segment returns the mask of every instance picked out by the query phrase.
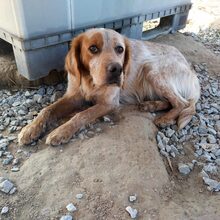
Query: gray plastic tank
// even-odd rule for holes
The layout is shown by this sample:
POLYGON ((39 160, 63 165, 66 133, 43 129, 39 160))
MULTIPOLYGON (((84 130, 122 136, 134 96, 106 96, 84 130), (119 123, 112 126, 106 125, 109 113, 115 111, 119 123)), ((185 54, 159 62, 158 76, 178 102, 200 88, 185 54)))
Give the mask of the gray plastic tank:
MULTIPOLYGON (((63 70, 64 60, 65 56, 68 50, 68 43, 75 35, 92 27, 104 27, 114 29, 129 37, 139 39, 143 37, 146 39, 157 34, 159 30, 152 33, 142 35, 142 27, 144 21, 156 18, 169 18, 169 27, 168 32, 173 32, 183 27, 185 24, 188 13, 191 6, 190 0, 121 0, 113 0, 109 1, 103 0, 46 0, 42 1, 36 0, 0 0, 0 38, 12 44, 19 73, 31 80, 34 80, 47 75, 51 69, 63 70)), ((164 28, 158 28, 161 30, 164 28)))

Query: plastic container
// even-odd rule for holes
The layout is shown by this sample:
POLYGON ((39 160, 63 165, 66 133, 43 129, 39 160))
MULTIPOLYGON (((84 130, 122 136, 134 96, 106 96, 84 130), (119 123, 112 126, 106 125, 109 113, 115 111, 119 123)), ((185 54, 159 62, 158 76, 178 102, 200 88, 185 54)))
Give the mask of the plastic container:
POLYGON ((19 73, 31 80, 35 80, 48 74, 51 69, 63 69, 64 61, 65 56, 68 50, 68 43, 74 36, 88 28, 95 27, 102 27, 113 28, 129 37, 141 39, 142 35, 142 27, 143 21, 160 17, 173 16, 171 23, 171 31, 175 31, 184 26, 187 15, 190 8, 190 0, 123 0, 113 0, 109 1, 103 0, 46 0, 42 1, 36 0, 0 0, 0 38, 7 41, 12 44, 19 73), (183 25, 180 25, 181 21, 183 25))

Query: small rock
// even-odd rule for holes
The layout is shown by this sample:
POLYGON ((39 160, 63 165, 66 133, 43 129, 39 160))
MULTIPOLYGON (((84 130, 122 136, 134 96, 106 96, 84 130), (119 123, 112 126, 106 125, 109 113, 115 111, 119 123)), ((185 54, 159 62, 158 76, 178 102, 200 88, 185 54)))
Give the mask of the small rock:
POLYGON ((203 177, 203 179, 206 185, 207 183, 208 187, 209 185, 208 190, 213 191, 220 191, 220 183, 218 181, 205 177, 203 177))
POLYGON ((111 122, 111 120, 108 116, 104 116, 103 118, 105 122, 111 122))
POLYGON ((219 148, 217 144, 213 144, 203 143, 199 145, 201 146, 201 148, 208 152, 212 152, 217 149, 219 148))
POLYGON ((134 195, 129 196, 129 201, 132 202, 136 201, 137 197, 136 194, 134 195))
POLYGON ((169 128, 166 130, 166 136, 170 138, 175 132, 175 131, 169 128))
POLYGON ((42 95, 36 94, 33 96, 33 100, 38 103, 40 104, 42 101, 42 95))
POLYGON ((7 165, 10 164, 13 159, 13 156, 12 155, 8 155, 8 157, 7 158, 3 160, 3 165, 7 165))
POLYGON ((171 146, 170 145, 166 145, 165 147, 167 152, 169 153, 171 150, 171 146))
POLYGON ((9 193, 10 191, 14 186, 14 184, 8 180, 4 180, 4 181, 0 183, 0 189, 2 192, 9 193))
POLYGON ((215 160, 215 162, 219 167, 220 165, 220 158, 219 158, 215 160))
POLYGON ((217 166, 211 163, 208 164, 203 167, 204 171, 208 172, 212 174, 216 174, 218 170, 217 171, 217 166))
POLYGON ((82 199, 83 198, 83 194, 81 193, 77 194, 76 195, 77 200, 78 199, 82 199))
POLYGON ((63 216, 59 219, 62 220, 73 220, 72 216, 70 215, 66 215, 64 216, 63 216))
POLYGON ((209 177, 209 175, 203 170, 202 170, 199 175, 202 177, 210 178, 209 177))
POLYGON ((12 162, 13 167, 14 165, 18 165, 19 163, 19 159, 17 158, 15 158, 12 162))
POLYGON ((214 153, 216 157, 220 156, 220 149, 219 149, 214 153))
POLYGON ((62 98, 63 93, 61 91, 57 91, 51 96, 50 101, 51 103, 57 101, 61 96, 62 98))
POLYGON ((16 186, 15 188, 14 186, 10 191, 9 193, 10 195, 15 193, 17 190, 16 186))
POLYGON ((210 144, 215 144, 216 143, 216 139, 213 135, 209 134, 211 135, 208 135, 207 139, 210 144))
POLYGON ((73 212, 77 210, 77 208, 71 203, 67 205, 66 208, 69 212, 73 212))
POLYGON ((129 206, 127 208, 126 206, 126 211, 129 213, 131 218, 134 219, 138 216, 137 215, 138 211, 137 210, 132 208, 129 206))
POLYGON ((6 205, 5 207, 2 208, 1 213, 2 215, 8 213, 9 209, 6 205))
POLYGON ((14 172, 18 172, 20 170, 19 167, 15 166, 11 168, 11 171, 14 172))
POLYGON ((179 163, 178 165, 178 169, 181 174, 188 175, 190 172, 191 171, 189 166, 187 164, 179 163))

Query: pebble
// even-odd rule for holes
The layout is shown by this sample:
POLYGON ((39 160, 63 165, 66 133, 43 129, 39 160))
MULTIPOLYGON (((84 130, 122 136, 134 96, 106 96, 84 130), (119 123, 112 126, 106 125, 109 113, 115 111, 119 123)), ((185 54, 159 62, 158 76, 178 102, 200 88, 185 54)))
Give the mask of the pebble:
POLYGON ((81 193, 77 194, 76 195, 77 200, 78 199, 82 199, 83 198, 83 194, 81 193))
POLYGON ((70 215, 66 215, 64 216, 63 216, 59 219, 62 220, 73 220, 73 217, 70 215))
POLYGON ((2 208, 1 213, 2 215, 8 213, 9 209, 6 205, 5 207, 2 208))
POLYGON ((11 169, 12 172, 18 172, 20 170, 19 167, 15 166, 14 165, 11 169))
POLYGON ((135 202, 137 198, 136 194, 134 195, 130 195, 129 198, 130 203, 131 202, 135 202))
POLYGON ((15 188, 14 186, 10 191, 9 193, 10 195, 15 193, 17 190, 16 186, 15 188))
POLYGON ((138 213, 137 209, 133 209, 132 207, 128 206, 127 208, 126 206, 126 211, 129 213, 131 218, 134 219, 136 218, 138 213))
POLYGON ((209 163, 203 167, 204 171, 208 172, 212 174, 217 174, 218 171, 217 166, 211 163, 209 163))
POLYGON ((14 165, 18 165, 19 164, 19 160, 20 159, 16 158, 14 159, 13 159, 12 163, 13 167, 14 165))
POLYGON ((206 185, 207 183, 208 187, 208 190, 213 191, 220 191, 220 183, 218 181, 205 177, 203 177, 203 179, 206 185))
POLYGON ((111 120, 108 116, 104 116, 103 118, 105 122, 111 122, 111 120))
POLYGON ((219 167, 220 165, 220 158, 219 158, 215 160, 215 162, 219 167))
POLYGON ((66 208, 69 212, 73 212, 77 210, 77 208, 71 203, 67 205, 66 208))
POLYGON ((181 174, 188 175, 191 171, 190 167, 186 164, 180 163, 178 165, 178 169, 181 174))
POLYGON ((0 189, 2 192, 9 193, 12 188, 14 187, 14 184, 8 180, 7 179, 5 180, 4 181, 0 183, 0 189))

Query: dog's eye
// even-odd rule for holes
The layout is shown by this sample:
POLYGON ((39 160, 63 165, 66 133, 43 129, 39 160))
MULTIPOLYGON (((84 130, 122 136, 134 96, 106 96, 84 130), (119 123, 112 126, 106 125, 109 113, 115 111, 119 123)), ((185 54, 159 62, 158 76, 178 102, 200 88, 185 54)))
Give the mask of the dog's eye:
POLYGON ((120 54, 123 53, 124 49, 122 46, 116 46, 115 49, 116 53, 120 54))
POLYGON ((95 45, 93 45, 89 47, 89 51, 93 54, 95 54, 99 52, 99 50, 97 46, 95 45))

